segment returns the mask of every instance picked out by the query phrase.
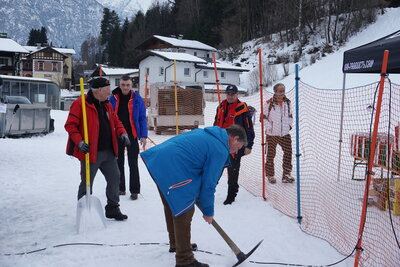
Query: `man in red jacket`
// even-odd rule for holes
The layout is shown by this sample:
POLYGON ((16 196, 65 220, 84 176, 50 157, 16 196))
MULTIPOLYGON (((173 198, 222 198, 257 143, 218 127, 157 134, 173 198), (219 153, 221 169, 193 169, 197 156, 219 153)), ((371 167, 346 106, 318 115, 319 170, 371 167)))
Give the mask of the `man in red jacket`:
POLYGON ((106 190, 107 202, 105 209, 105 214, 107 218, 112 218, 118 220, 124 220, 128 218, 127 215, 122 214, 119 207, 119 171, 116 158, 118 155, 118 136, 126 147, 130 145, 129 137, 118 117, 113 111, 111 104, 107 101, 110 94, 110 85, 107 79, 101 77, 93 79, 89 82, 90 89, 85 97, 86 105, 86 112, 88 127, 89 144, 84 143, 82 103, 81 97, 72 103, 68 117, 65 124, 65 128, 69 135, 67 146, 67 154, 75 157, 79 159, 81 163, 81 181, 78 192, 78 200, 85 195, 86 190, 85 169, 85 153, 90 153, 90 178, 91 192, 95 175, 99 168, 105 177, 107 184, 106 190))

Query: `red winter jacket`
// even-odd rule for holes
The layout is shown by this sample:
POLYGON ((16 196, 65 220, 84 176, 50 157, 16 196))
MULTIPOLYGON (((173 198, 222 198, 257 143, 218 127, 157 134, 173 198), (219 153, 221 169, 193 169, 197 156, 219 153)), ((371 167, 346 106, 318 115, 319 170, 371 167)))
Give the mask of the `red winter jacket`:
MULTIPOLYGON (((80 151, 77 145, 80 141, 84 140, 84 135, 82 113, 82 101, 80 97, 72 103, 68 117, 64 127, 69 135, 67 146, 66 153, 75 157, 84 162, 85 158, 84 153, 80 151)), ((88 129, 88 136, 90 148, 90 162, 94 164, 97 160, 99 129, 98 113, 96 107, 90 101, 86 101, 86 110, 88 129)), ((115 157, 118 157, 118 143, 117 138, 126 133, 122 123, 114 112, 110 103, 106 102, 105 105, 108 115, 112 138, 112 145, 115 157)), ((84 99, 88 100, 87 94, 84 99)))

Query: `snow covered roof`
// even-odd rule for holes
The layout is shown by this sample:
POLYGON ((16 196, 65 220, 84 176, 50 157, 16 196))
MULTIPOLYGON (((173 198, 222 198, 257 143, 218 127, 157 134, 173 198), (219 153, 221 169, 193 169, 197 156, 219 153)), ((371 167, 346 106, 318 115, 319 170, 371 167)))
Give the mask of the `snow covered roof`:
POLYGON ((106 67, 102 66, 102 71, 104 74, 105 75, 126 75, 139 72, 139 70, 137 69, 118 68, 116 68, 106 67))
POLYGON ((180 39, 178 38, 168 37, 157 35, 153 35, 153 36, 149 38, 136 47, 137 49, 141 49, 145 50, 149 48, 154 48, 150 46, 152 46, 158 42, 160 41, 164 43, 166 43, 174 47, 179 48, 185 48, 202 50, 211 51, 217 51, 217 49, 208 45, 195 40, 180 39))
POLYGON ((0 38, 0 51, 12 52, 17 53, 28 53, 27 49, 26 49, 22 46, 13 40, 8 38, 0 38))
MULTIPOLYGON (((237 71, 246 72, 250 71, 249 69, 236 66, 230 64, 225 62, 223 62, 216 60, 216 66, 218 70, 226 70, 237 71)), ((214 69, 214 63, 212 62, 208 62, 210 63, 202 64, 196 64, 196 67, 207 69, 214 69)))
MULTIPOLYGON (((76 53, 74 49, 68 48, 61 48, 51 47, 55 50, 60 53, 64 54, 68 54, 75 55, 76 53)), ((23 46, 24 48, 30 52, 30 53, 35 52, 44 48, 46 47, 42 47, 38 48, 37 46, 23 46)))
POLYGON ((208 63, 204 60, 198 57, 185 53, 173 52, 169 52, 154 50, 149 50, 148 52, 151 54, 156 55, 168 60, 173 61, 173 60, 187 62, 201 63, 205 64, 208 63))
POLYGON ((212 51, 217 51, 217 49, 215 48, 195 40, 180 39, 171 37, 167 37, 158 35, 153 35, 153 37, 157 38, 172 45, 176 47, 190 48, 203 50, 212 51))
POLYGON ((18 76, 4 75, 0 75, 0 79, 1 78, 5 80, 16 80, 31 81, 35 81, 48 82, 52 82, 51 80, 43 78, 38 78, 28 77, 18 76))
MULTIPOLYGON (((214 84, 204 84, 204 89, 207 90, 215 90, 216 92, 217 88, 216 84, 212 83, 214 84)), ((225 93, 225 91, 227 84, 219 84, 220 91, 221 93, 225 93)), ((243 92, 244 93, 248 92, 248 89, 243 87, 237 86, 239 92, 243 92)))

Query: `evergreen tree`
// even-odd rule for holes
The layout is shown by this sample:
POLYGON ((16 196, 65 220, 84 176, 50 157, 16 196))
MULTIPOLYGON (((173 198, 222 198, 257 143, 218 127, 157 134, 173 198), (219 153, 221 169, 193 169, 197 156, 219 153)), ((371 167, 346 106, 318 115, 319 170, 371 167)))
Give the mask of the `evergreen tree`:
POLYGON ((42 44, 48 43, 47 32, 46 28, 42 27, 40 28, 42 29, 31 29, 29 35, 27 45, 32 46, 34 46, 39 43, 42 44))
POLYGON ((101 39, 100 37, 101 43, 102 45, 106 44, 109 41, 110 37, 110 27, 111 29, 110 20, 110 11, 108 8, 104 8, 103 11, 103 18, 101 22, 101 29, 100 33, 101 39))
POLYGON ((120 41, 121 43, 120 28, 120 20, 117 14, 114 10, 110 12, 109 8, 104 8, 103 13, 103 18, 101 22, 101 44, 105 45, 104 54, 104 62, 102 59, 102 63, 119 64, 121 60, 118 58, 121 58, 120 41))
POLYGON ((39 37, 39 42, 43 44, 47 44, 48 43, 47 32, 46 28, 45 27, 41 27, 39 37))

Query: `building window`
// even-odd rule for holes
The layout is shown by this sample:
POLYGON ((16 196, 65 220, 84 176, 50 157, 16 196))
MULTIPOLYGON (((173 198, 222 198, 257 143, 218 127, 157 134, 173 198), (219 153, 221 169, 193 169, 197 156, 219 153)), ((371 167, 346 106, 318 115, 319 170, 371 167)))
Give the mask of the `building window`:
POLYGON ((57 72, 58 72, 58 63, 56 62, 52 62, 52 71, 57 72))
POLYGON ((208 77, 208 71, 203 71, 203 77, 206 78, 208 77))
POLYGON ((197 56, 197 52, 194 52, 194 56, 197 56))
POLYGON ((119 86, 120 79, 116 78, 115 81, 115 86, 119 86))
POLYGON ((47 52, 44 52, 44 57, 49 58, 53 57, 53 53, 49 51, 45 51, 47 52))
POLYGON ((31 62, 25 62, 24 65, 24 69, 27 70, 32 70, 32 66, 31 62))
POLYGON ((164 68, 162 67, 160 67, 159 72, 159 76, 163 76, 164 74, 164 68))
POLYGON ((0 58, 0 66, 7 66, 8 64, 8 58, 0 58))
POLYGON ((190 76, 190 68, 184 68, 184 76, 190 76))
POLYGON ((38 64, 38 69, 39 71, 43 71, 44 69, 44 62, 43 61, 39 61, 38 64))
POLYGON ((149 70, 150 72, 149 68, 144 69, 146 70, 145 73, 147 73, 149 76, 149 70))
POLYGON ((66 65, 64 65, 63 69, 63 73, 66 74, 68 74, 69 67, 66 65))
POLYGON ((226 77, 225 76, 225 72, 221 72, 221 78, 225 79, 226 77))

